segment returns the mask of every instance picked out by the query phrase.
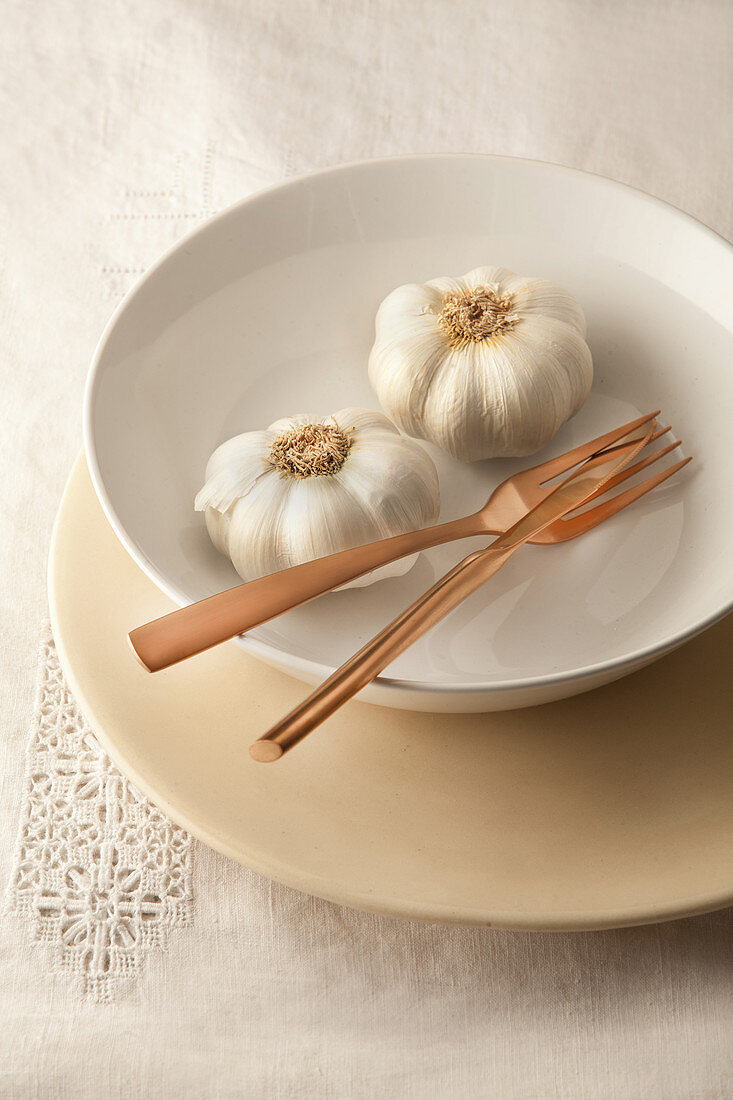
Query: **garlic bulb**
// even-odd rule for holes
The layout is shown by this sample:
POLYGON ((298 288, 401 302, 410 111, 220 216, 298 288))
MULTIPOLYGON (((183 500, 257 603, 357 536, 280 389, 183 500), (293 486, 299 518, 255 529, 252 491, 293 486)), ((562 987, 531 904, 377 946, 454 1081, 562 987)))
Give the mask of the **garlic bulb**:
MULTIPOLYGON (((435 465, 421 445, 405 436, 381 413, 359 408, 346 408, 319 422, 303 414, 278 420, 263 431, 246 432, 225 442, 214 451, 206 467, 206 482, 194 501, 196 510, 204 511, 209 535, 219 551, 230 558, 243 580, 253 579, 302 562, 431 524, 439 514, 439 484, 435 465)), ((360 586, 409 571, 418 554, 377 569, 344 587, 360 586)))
POLYGON ((461 278, 439 278, 422 285, 410 284, 397 288, 383 300, 376 317, 376 338, 369 360, 369 378, 386 413, 409 435, 431 440, 459 460, 472 461, 491 457, 529 455, 541 449, 586 400, 592 383, 592 358, 585 340, 585 319, 579 303, 562 287, 541 279, 521 277, 502 267, 478 267, 461 278))

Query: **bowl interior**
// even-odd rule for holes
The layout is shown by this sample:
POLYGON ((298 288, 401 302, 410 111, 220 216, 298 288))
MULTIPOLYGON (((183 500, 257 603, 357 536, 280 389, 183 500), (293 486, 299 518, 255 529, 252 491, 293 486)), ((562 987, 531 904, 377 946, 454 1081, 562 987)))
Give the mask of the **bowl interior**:
MULTIPOLYGON (((669 207, 606 180, 531 162, 475 157, 403 158, 338 169, 281 186, 226 211, 179 244, 134 289, 111 320, 95 358, 87 394, 86 449, 101 501, 125 545, 156 582, 180 603, 199 599, 239 581, 231 565, 215 551, 193 503, 210 452, 225 438, 297 411, 325 415, 347 404, 379 408, 365 373, 376 308, 394 286, 494 263, 565 284, 584 305, 595 372, 592 397, 541 457, 560 451, 650 408, 660 407, 696 460, 682 475, 584 538, 555 548, 524 548, 495 579, 389 667, 391 681, 411 681, 441 689, 467 683, 489 689, 627 660, 691 633, 729 607, 733 598, 729 545, 733 527, 733 497, 727 484, 729 427, 733 410, 733 307, 730 300, 731 249, 708 230, 669 207)), ((410 573, 366 588, 330 595, 259 628, 249 637, 253 648, 300 673, 336 666, 480 541, 474 540, 425 552, 410 573)), ((497 482, 535 459, 459 464, 430 446, 441 476, 443 520, 479 507, 497 482)))

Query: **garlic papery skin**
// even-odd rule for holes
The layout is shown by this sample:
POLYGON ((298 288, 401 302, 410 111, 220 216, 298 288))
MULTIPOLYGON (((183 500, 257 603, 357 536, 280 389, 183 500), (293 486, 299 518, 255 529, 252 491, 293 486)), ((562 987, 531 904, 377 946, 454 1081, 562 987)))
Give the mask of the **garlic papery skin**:
MULTIPOLYGON (((381 413, 359 408, 346 408, 321 421, 303 414, 278 420, 263 431, 246 432, 225 442, 214 451, 206 467, 206 482, 194 501, 196 510, 203 511, 210 536, 218 550, 229 558, 244 581, 346 549, 427 526, 437 521, 440 508, 438 475, 433 461, 420 444, 404 435, 381 413)), ((417 559, 417 554, 384 566, 342 587, 358 587, 408 572, 417 559)))
POLYGON ((586 326, 582 308, 570 292, 544 279, 521 277, 503 267, 478 267, 461 278, 438 278, 426 283, 401 286, 385 297, 376 316, 376 336, 369 360, 369 378, 385 412, 407 434, 432 441, 455 458, 468 462, 494 457, 531 455, 543 447, 588 398, 593 378, 592 357, 585 340, 586 326))

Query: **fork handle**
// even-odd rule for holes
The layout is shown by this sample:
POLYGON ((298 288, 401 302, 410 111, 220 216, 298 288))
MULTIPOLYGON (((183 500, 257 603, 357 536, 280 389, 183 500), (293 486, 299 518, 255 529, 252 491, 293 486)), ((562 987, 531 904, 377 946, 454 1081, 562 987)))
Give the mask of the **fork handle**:
POLYGON ((253 580, 184 607, 134 629, 128 635, 132 648, 149 672, 160 670, 227 640, 390 562, 439 544, 489 532, 482 517, 477 514, 349 549, 253 580))
POLYGON ((296 744, 371 681, 400 654, 444 617, 501 568, 521 543, 517 543, 513 547, 494 550, 490 547, 472 554, 464 559, 336 671, 301 703, 250 747, 250 755, 259 762, 272 762, 296 744))

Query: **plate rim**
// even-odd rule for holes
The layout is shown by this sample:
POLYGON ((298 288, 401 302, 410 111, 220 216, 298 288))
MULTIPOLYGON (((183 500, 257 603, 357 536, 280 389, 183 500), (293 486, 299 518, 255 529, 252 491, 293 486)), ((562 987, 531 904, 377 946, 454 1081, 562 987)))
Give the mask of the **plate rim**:
MULTIPOLYGON (((656 923, 695 916, 725 908, 733 904, 733 882, 725 889, 701 895, 683 896, 655 904, 639 904, 613 908, 568 909, 549 914, 534 910, 490 909, 432 902, 417 904, 398 900, 393 897, 341 887, 337 883, 325 888, 323 879, 300 871, 296 865, 263 856, 260 852, 232 845, 222 833, 190 818, 155 787, 108 735, 106 728, 75 670, 75 662, 67 650, 57 608, 59 557, 58 548, 62 533, 65 507, 88 463, 82 450, 75 460, 65 485, 52 530, 47 573, 47 583, 52 631, 61 667, 75 699, 100 743, 117 767, 161 810, 174 822, 210 848, 263 876, 305 893, 339 905, 392 918, 444 925, 491 927, 521 931, 567 932, 596 931, 656 923)), ((147 582, 154 582, 140 569, 147 582)))
MULTIPOLYGON (((212 226, 234 215, 241 209, 275 193, 296 188, 309 181, 348 173, 356 170, 408 162, 471 161, 513 164, 517 162, 566 176, 594 180, 597 185, 626 192, 657 208, 664 208, 674 217, 705 235, 732 258, 733 244, 701 220, 669 202, 643 190, 601 174, 535 158, 476 153, 434 152, 368 158, 313 170, 264 187, 232 203, 208 217, 165 249, 127 291, 104 326, 92 356, 84 387, 82 419, 84 450, 95 493, 114 532, 128 553, 163 593, 179 607, 190 604, 189 598, 161 572, 124 528, 106 489, 96 453, 93 416, 95 390, 106 345, 118 320, 146 284, 171 257, 212 226)), ((654 643, 623 655, 573 669, 533 676, 505 679, 495 684, 479 680, 435 684, 428 681, 378 675, 370 687, 394 697, 412 695, 427 697, 439 695, 458 700, 473 696, 498 696, 519 691, 533 692, 568 681, 580 683, 614 672, 618 678, 681 646, 720 621, 733 610, 733 593, 726 604, 682 631, 669 633, 654 643)), ((324 679, 335 671, 335 667, 288 651, 244 633, 235 639, 242 648, 276 667, 296 670, 311 682, 324 679)), ((369 700, 375 703, 387 701, 374 697, 369 700)))

